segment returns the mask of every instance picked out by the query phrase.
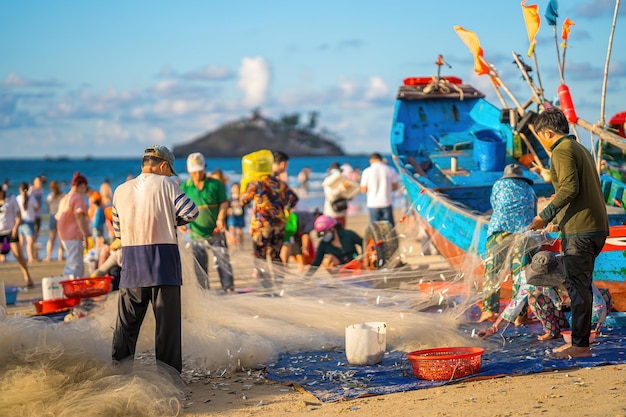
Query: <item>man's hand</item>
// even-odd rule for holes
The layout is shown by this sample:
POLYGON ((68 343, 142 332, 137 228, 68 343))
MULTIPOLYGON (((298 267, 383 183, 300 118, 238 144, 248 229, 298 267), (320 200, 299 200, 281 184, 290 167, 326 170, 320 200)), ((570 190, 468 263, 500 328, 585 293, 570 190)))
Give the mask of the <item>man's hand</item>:
POLYGON ((537 216, 535 216, 528 227, 529 227, 530 230, 537 230, 542 228, 545 226, 545 222, 541 217, 537 216))
POLYGON ((548 223, 544 230, 545 233, 555 232, 559 232, 559 226, 553 223, 548 223))

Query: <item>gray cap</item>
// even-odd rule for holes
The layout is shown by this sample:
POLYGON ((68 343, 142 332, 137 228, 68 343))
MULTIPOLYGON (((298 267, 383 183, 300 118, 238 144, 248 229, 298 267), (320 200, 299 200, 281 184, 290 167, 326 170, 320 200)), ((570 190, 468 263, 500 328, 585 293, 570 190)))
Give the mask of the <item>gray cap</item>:
POLYGON ((173 175, 177 176, 178 174, 175 172, 174 167, 175 158, 173 153, 166 147, 162 145, 152 145, 144 150, 143 157, 149 156, 158 158, 167 161, 169 164, 173 175))

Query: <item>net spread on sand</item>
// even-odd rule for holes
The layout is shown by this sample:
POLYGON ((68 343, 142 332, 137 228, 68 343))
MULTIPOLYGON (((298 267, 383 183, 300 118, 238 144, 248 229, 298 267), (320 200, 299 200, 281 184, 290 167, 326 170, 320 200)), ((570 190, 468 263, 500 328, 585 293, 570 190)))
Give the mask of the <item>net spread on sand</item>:
MULTIPOLYGON (((215 265, 209 272, 211 290, 201 289, 196 276, 199 270, 187 245, 181 241, 179 245, 183 264, 183 379, 188 382, 244 370, 260 369, 284 353, 334 351, 343 347, 346 326, 363 322, 386 322, 387 352, 404 352, 435 347, 456 346, 482 346, 484 342, 458 327, 463 323, 475 321, 480 313, 475 304, 481 297, 482 259, 472 256, 450 262, 437 254, 430 241, 421 231, 410 209, 394 229, 398 247, 385 268, 373 271, 350 271, 337 275, 320 268, 315 275, 307 278, 292 261, 287 267, 272 265, 253 259, 248 247, 230 253, 238 294, 222 294, 215 265), (255 267, 269 270, 275 285, 265 289, 255 278, 255 267), (463 265, 454 269, 450 264, 463 265)), ((149 311, 141 331, 134 368, 131 372, 111 366, 111 341, 117 313, 117 295, 115 291, 99 302, 87 317, 61 323, 39 318, 7 316, 0 319, 0 410, 11 410, 11 415, 30 416, 53 415, 57 416, 84 415, 174 415, 180 412, 182 401, 181 385, 154 366, 154 319, 149 311)), ((510 280, 510 274, 505 268, 499 275, 502 281, 510 280)))

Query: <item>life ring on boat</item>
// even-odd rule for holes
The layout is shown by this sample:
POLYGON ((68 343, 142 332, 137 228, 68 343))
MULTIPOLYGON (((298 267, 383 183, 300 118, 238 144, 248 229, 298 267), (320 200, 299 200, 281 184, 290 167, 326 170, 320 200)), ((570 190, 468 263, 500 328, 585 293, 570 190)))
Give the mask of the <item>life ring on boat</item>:
MULTIPOLYGON (((404 79, 404 86, 408 86, 427 85, 437 78, 433 76, 428 77, 409 77, 404 79)), ((439 79, 443 79, 453 84, 462 84, 462 79, 458 77, 452 76, 444 76, 439 79)))

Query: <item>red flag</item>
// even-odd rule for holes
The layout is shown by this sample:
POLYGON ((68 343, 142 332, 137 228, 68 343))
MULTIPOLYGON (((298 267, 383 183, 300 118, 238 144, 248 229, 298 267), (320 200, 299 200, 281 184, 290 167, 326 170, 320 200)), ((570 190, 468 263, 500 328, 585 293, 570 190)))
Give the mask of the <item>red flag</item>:
POLYGON ((470 50, 474 57, 474 68, 475 72, 479 75, 489 74, 490 69, 487 63, 483 57, 484 54, 482 49, 477 35, 473 32, 465 29, 460 26, 456 25, 453 27, 457 34, 470 50))
POLYGON ((576 24, 568 18, 566 18, 562 26, 562 32, 561 36, 564 42, 562 43, 562 47, 565 48, 565 43, 566 45, 570 32, 570 26, 574 26, 576 24))
POLYGON ((538 5, 531 5, 525 6, 526 0, 523 0, 521 4, 524 18, 528 34, 530 45, 528 56, 532 56, 532 55, 536 41, 535 38, 540 26, 540 18, 538 12, 538 5))

